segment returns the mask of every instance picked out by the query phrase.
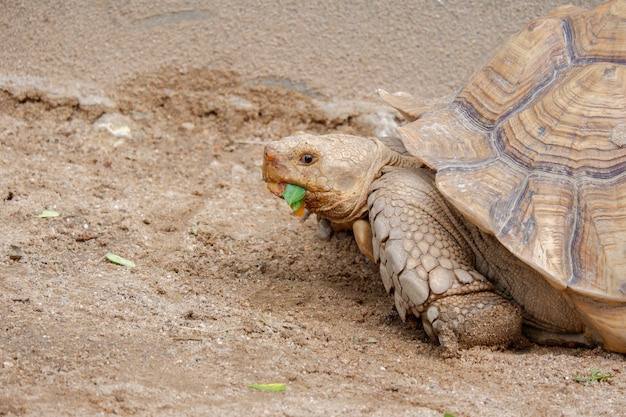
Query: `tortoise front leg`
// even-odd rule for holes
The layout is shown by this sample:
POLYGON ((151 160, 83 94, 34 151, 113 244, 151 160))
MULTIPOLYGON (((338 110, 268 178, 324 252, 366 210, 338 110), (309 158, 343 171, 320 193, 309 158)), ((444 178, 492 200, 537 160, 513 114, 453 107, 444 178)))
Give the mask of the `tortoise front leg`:
POLYGON ((467 226, 460 215, 450 207, 435 187, 432 173, 425 169, 403 168, 387 168, 382 176, 372 184, 368 201, 370 222, 372 226, 374 259, 380 262, 380 272, 387 292, 393 289, 397 309, 402 319, 409 313, 421 318, 426 331, 432 339, 437 340, 447 351, 454 352, 458 349, 475 345, 507 345, 521 337, 522 317, 519 306, 495 293, 493 285, 475 269, 473 252, 466 242, 467 226))

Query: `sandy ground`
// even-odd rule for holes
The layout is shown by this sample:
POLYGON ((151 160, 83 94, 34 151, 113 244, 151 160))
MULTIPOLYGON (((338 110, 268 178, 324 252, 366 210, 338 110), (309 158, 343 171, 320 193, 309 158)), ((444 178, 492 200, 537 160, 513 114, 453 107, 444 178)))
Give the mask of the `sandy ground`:
POLYGON ((291 2, 229 5, 225 2, 173 1, 156 4, 138 0, 129 2, 3 2, 0 6, 0 407, 0 416, 110 415, 272 415, 477 416, 608 416, 621 415, 626 407, 625 356, 596 350, 541 347, 532 344, 504 351, 476 347, 446 360, 415 323, 401 323, 374 267, 358 251, 349 234, 337 234, 329 242, 317 239, 313 219, 303 223, 291 215, 286 204, 268 193, 259 175, 263 143, 297 131, 380 134, 401 121, 373 99, 373 88, 401 89, 425 96, 449 93, 511 32, 550 9, 553 3, 424 1, 417 10, 412 2, 391 6, 382 2, 303 4, 291 2), (250 383, 285 383, 284 392, 263 392, 248 388, 250 383), (116 265, 104 259, 109 251, 136 262, 135 269, 116 265), (575 381, 594 369, 613 378, 586 384, 575 381), (59 217, 37 217, 44 210, 55 210, 59 217))

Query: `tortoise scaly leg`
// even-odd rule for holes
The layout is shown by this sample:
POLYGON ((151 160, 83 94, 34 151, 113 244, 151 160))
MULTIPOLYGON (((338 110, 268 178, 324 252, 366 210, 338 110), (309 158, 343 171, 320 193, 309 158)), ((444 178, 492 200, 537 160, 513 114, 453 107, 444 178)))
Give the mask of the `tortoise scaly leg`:
POLYGON ((474 255, 463 235, 466 225, 461 216, 452 209, 435 188, 433 176, 427 169, 385 168, 384 174, 372 184, 368 201, 370 222, 372 226, 374 259, 380 262, 380 273, 387 291, 393 289, 397 310, 403 320, 408 312, 421 318, 426 332, 449 352, 454 353, 460 348, 476 345, 508 345, 521 336, 522 318, 520 307, 495 293, 493 285, 474 268, 474 255))

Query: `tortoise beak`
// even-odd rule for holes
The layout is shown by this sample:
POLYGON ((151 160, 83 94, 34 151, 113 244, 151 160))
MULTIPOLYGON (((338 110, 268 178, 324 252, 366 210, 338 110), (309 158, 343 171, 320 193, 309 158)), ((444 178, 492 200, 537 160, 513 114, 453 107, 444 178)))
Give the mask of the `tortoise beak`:
POLYGON ((267 182, 266 186, 271 193, 277 196, 282 197, 282 195, 285 189, 285 184, 281 183, 271 182, 267 182))
POLYGON ((263 180, 266 182, 268 190, 277 196, 281 197, 285 189, 285 179, 281 172, 283 173, 287 171, 287 167, 280 162, 280 158, 277 158, 275 148, 269 143, 265 148, 262 169, 263 180))

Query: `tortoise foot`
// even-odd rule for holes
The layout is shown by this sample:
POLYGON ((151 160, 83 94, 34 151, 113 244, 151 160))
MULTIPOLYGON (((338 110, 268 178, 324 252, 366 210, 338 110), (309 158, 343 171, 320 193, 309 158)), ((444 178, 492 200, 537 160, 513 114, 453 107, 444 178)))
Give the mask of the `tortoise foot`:
POLYGON ((457 295, 441 298, 429 305, 421 318, 426 332, 433 340, 437 340, 447 352, 453 353, 460 349, 478 345, 507 346, 521 338, 522 316, 519 306, 491 292, 480 292, 468 294, 457 295))

